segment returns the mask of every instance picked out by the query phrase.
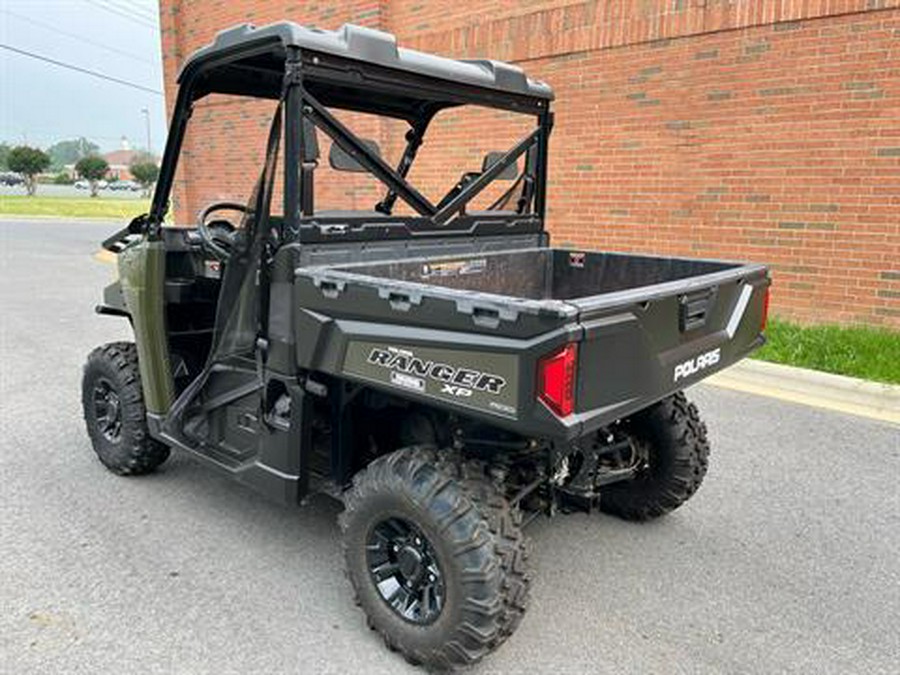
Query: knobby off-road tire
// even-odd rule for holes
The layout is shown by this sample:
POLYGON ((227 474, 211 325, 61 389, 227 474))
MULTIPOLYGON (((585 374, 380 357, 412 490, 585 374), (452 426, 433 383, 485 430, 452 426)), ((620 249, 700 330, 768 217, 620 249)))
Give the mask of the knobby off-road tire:
POLYGON ((139 475, 151 472, 169 457, 169 448, 151 438, 148 433, 136 345, 126 342, 116 342, 101 346, 91 352, 84 368, 82 387, 82 403, 87 430, 98 458, 111 471, 120 475, 139 475))
POLYGON ((521 529, 523 513, 517 508, 513 508, 492 482, 486 479, 486 466, 484 462, 472 460, 460 462, 450 454, 446 462, 450 471, 455 471, 467 491, 475 497, 478 503, 485 506, 482 511, 495 538, 495 548, 500 557, 504 574, 502 586, 502 611, 499 626, 498 638, 493 647, 498 646, 517 630, 527 608, 530 589, 530 579, 527 566, 528 546, 521 529))
POLYGON ((659 517, 681 506, 698 490, 707 471, 710 448, 705 424, 701 420, 696 406, 688 401, 683 392, 679 392, 634 415, 627 423, 627 430, 638 452, 644 455, 647 465, 634 479, 611 485, 601 491, 600 510, 627 520, 644 521, 659 517))
POLYGON ((420 446, 403 449, 377 459, 355 477, 353 485, 344 495, 345 510, 340 518, 347 570, 357 601, 367 615, 369 626, 380 633, 389 648, 399 651, 409 662, 442 669, 475 663, 502 643, 517 627, 526 608, 529 583, 525 570, 526 556, 524 539, 520 527, 521 517, 485 475, 482 463, 460 461, 454 452, 420 446), (410 522, 428 545, 427 554, 440 570, 439 583, 443 583, 444 601, 439 613, 427 623, 404 618, 382 595, 373 579, 368 548, 372 549, 372 534, 385 522, 410 522))

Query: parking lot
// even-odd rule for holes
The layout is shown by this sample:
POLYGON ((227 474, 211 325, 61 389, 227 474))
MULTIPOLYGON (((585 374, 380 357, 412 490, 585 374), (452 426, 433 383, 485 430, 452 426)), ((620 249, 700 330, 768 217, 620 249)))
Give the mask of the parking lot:
MULTIPOLYGON (((420 673, 386 650, 365 625, 344 578, 335 518, 340 505, 316 498, 307 509, 281 508, 178 454, 151 477, 128 479, 112 476, 95 460, 81 422, 79 381, 84 357, 96 344, 128 337, 127 322, 92 313, 114 270, 91 259, 97 245, 117 224, 0 221, 2 341, 0 359, 0 551, 0 671, 11 673, 420 673)), ((533 593, 529 613, 512 639, 472 673, 895 673, 900 652, 900 431, 898 427, 702 385, 690 392, 708 423, 714 452, 705 486, 686 507, 661 521, 639 526, 599 515, 560 516, 531 526, 533 593)))

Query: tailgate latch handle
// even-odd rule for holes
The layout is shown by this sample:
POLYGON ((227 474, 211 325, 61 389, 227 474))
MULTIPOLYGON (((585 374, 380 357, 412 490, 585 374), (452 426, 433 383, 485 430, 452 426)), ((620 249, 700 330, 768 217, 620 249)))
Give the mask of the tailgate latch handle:
POLYGON ((713 288, 679 296, 679 328, 681 332, 687 332, 699 329, 706 325, 708 315, 714 304, 717 289, 713 288))

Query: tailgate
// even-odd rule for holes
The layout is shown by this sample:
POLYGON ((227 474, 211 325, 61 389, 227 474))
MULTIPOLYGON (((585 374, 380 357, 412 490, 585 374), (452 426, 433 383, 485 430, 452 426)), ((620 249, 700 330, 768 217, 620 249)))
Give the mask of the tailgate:
POLYGON ((643 288, 569 301, 578 308, 583 338, 579 345, 576 393, 576 415, 584 425, 583 433, 642 408, 735 362, 765 342, 761 333, 767 306, 769 281, 765 266, 746 265, 718 272, 643 288))

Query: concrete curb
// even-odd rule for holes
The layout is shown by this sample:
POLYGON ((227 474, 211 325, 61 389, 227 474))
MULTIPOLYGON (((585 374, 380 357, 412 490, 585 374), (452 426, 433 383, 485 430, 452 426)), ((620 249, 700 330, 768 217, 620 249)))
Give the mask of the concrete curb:
POLYGON ((116 264, 117 258, 116 254, 104 249, 101 249, 96 252, 92 256, 95 261, 105 264, 116 264))
POLYGON ((710 384, 729 389, 761 395, 892 423, 900 425, 900 386, 873 382, 837 375, 750 359, 745 359, 727 370, 717 373, 704 381, 710 384))

